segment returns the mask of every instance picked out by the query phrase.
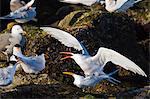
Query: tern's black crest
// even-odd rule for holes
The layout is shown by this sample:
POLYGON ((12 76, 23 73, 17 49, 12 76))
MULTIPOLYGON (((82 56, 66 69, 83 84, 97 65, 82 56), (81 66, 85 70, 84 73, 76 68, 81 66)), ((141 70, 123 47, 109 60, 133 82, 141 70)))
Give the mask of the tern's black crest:
POLYGON ((21 47, 21 45, 17 44, 16 43, 15 47, 21 47))

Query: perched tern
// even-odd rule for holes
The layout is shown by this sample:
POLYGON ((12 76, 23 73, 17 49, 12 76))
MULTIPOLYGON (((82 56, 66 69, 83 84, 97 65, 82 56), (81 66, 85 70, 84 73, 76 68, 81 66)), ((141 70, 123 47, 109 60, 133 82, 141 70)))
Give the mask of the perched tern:
POLYGON ((97 2, 103 4, 104 2, 104 0, 60 0, 58 1, 67 3, 76 4, 82 4, 87 6, 91 6, 93 4, 97 2))
POLYGON ((16 62, 17 62, 16 69, 16 71, 20 70, 21 66, 18 61, 14 55, 13 55, 9 57, 9 61, 16 62))
POLYGON ((93 74, 97 76, 102 75, 108 75, 103 72, 103 69, 107 62, 111 62, 116 65, 118 65, 127 70, 129 70, 140 75, 147 77, 147 76, 143 70, 132 61, 124 56, 115 51, 114 50, 102 47, 100 47, 96 55, 92 57, 93 56, 90 56, 84 46, 74 37, 70 34, 64 31, 57 29, 49 27, 41 27, 41 29, 42 29, 53 37, 58 40, 63 44, 68 47, 72 47, 79 50, 82 50, 82 54, 76 54, 69 52, 62 52, 60 53, 70 55, 65 57, 61 59, 64 59, 71 58, 75 60, 75 61, 80 67, 84 72, 85 76, 93 75, 93 74))
POLYGON ((105 0, 105 7, 107 11, 112 12, 116 11, 119 12, 124 12, 131 7, 136 3, 140 1, 143 1, 141 0, 105 0))
POLYGON ((31 7, 33 4, 35 0, 32 0, 25 5, 26 6, 21 7, 18 9, 12 12, 9 12, 11 13, 5 16, 1 17, 0 18, 1 19, 15 19, 16 22, 21 23, 25 23, 31 20, 35 20, 36 13, 35 9, 37 9, 35 7, 31 7))
POLYGON ((0 51, 4 51, 6 48, 5 47, 10 44, 10 41, 9 40, 11 35, 10 31, 12 28, 16 23, 14 22, 10 22, 12 23, 7 24, 7 30, 10 30, 5 32, 6 33, 0 34, 0 51))
POLYGON ((13 46, 13 54, 16 58, 18 62, 26 73, 35 73, 36 74, 43 70, 45 67, 45 59, 44 54, 42 54, 38 56, 39 55, 35 56, 28 57, 24 55, 23 55, 21 50, 20 45, 16 44, 14 48, 13 46))
POLYGON ((58 1, 67 3, 76 4, 82 4, 87 6, 91 6, 93 4, 97 2, 98 3, 105 4, 105 9, 110 12, 115 12, 113 11, 119 12, 123 12, 127 10, 127 9, 131 7, 136 3, 140 1, 143 1, 141 0, 60 0, 58 1))
POLYGON ((11 30, 9 41, 11 43, 5 47, 6 49, 5 53, 8 55, 12 55, 14 45, 19 44, 20 44, 22 48, 25 46, 25 41, 26 43, 25 37, 21 34, 25 34, 27 32, 23 31, 23 30, 21 26, 19 25, 14 25, 11 30))
POLYGON ((10 9, 12 12, 24 6, 25 6, 25 2, 24 1, 16 0, 11 0, 10 3, 10 9))
POLYGON ((71 72, 63 72, 63 74, 69 75, 73 76, 74 80, 73 84, 80 88, 93 87, 101 81, 106 79, 107 80, 114 84, 120 83, 121 82, 111 77, 111 75, 117 72, 118 70, 115 71, 107 75, 102 75, 98 76, 92 75, 86 77, 79 75, 76 74, 71 72))
POLYGON ((13 78, 16 71, 16 69, 17 63, 15 62, 11 62, 11 60, 8 67, 0 68, 0 85, 1 87, 9 85, 13 82, 13 78))

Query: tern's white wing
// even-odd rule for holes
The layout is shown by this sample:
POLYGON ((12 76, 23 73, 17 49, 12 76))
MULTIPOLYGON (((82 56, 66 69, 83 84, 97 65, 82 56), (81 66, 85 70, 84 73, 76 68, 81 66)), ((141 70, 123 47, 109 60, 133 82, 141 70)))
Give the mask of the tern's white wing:
POLYGON ((75 4, 81 4, 85 5, 90 6, 95 3, 96 3, 97 0, 60 0, 60 2, 63 2, 75 4))
POLYGON ((41 27, 40 29, 44 30, 46 32, 56 39, 60 41, 61 43, 68 47, 71 47, 76 48, 74 49, 81 51, 79 50, 84 50, 81 45, 80 43, 75 37, 68 33, 59 29, 54 28, 50 27, 41 27))
POLYGON ((132 61, 124 56, 113 50, 101 47, 101 49, 100 47, 96 55, 91 58, 93 58, 93 62, 94 61, 100 65, 104 64, 104 65, 108 62, 110 61, 115 64, 120 66, 127 70, 129 70, 135 73, 139 73, 137 74, 144 76, 148 77, 147 76, 143 70, 132 61))
POLYGON ((97 0, 81 0, 81 4, 88 5, 86 6, 91 6, 93 4, 97 2, 97 0))

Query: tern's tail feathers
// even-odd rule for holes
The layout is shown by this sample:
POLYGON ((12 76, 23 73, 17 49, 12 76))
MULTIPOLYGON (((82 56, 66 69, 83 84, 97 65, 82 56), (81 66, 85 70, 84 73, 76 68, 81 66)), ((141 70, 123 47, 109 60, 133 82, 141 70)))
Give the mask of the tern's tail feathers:
POLYGON ((13 19, 21 19, 21 17, 19 16, 14 16, 16 15, 12 16, 10 14, 2 17, 0 17, 0 19, 10 20, 13 19))
POLYGON ((7 19, 4 17, 0 17, 0 19, 7 19))
POLYGON ((1 20, 5 19, 6 20, 13 19, 15 18, 9 17, 0 17, 1 20))
POLYGON ((25 5, 27 7, 31 7, 35 1, 36 0, 32 0, 25 5))

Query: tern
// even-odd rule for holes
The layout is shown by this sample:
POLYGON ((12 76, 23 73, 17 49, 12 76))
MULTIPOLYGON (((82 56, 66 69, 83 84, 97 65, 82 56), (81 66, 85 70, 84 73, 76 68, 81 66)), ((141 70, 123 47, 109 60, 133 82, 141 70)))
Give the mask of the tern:
POLYGON ((79 75, 76 74, 71 72, 63 72, 63 74, 70 75, 74 78, 74 80, 73 84, 80 88, 93 87, 101 81, 106 79, 107 80, 114 84, 120 83, 121 82, 111 77, 111 75, 112 75, 118 71, 118 70, 115 71, 109 74, 105 75, 95 76, 97 75, 91 75, 86 77, 79 75))
POLYGON ((82 4, 87 6, 91 6, 93 4, 97 2, 103 4, 104 2, 104 0, 60 0, 58 1, 67 3, 76 4, 82 4))
POLYGON ((66 32, 59 29, 54 28, 50 27, 41 27, 41 29, 49 34, 53 37, 58 40, 63 44, 68 47, 72 47, 78 50, 82 50, 82 54, 76 54, 69 52, 60 52, 63 54, 70 55, 63 58, 61 59, 64 59, 71 58, 75 60, 75 61, 80 67, 84 72, 85 76, 93 75, 93 74, 97 76, 102 75, 108 75, 103 72, 103 69, 107 62, 111 62, 116 65, 118 65, 127 70, 129 70, 140 75, 147 77, 147 76, 143 70, 137 65, 132 61, 126 57, 115 51, 114 50, 102 47, 100 47, 96 55, 94 56, 90 56, 88 52, 85 47, 84 47, 82 43, 81 43, 73 36, 69 33, 66 32))
POLYGON ((105 9, 110 12, 116 12, 114 11, 119 12, 124 12, 131 7, 136 3, 141 1, 143 0, 105 0, 105 9))
POLYGON ((6 86, 10 85, 13 81, 14 75, 16 71, 16 69, 17 63, 13 61, 11 61, 10 60, 9 65, 8 67, 0 68, 0 87, 6 86))
POLYGON ((11 30, 10 36, 8 40, 9 40, 10 44, 5 47, 6 49, 6 51, 4 53, 7 55, 12 55, 13 51, 13 49, 14 45, 19 44, 20 44, 22 48, 22 50, 25 45, 26 41, 24 36, 22 35, 27 33, 22 29, 23 28, 19 25, 14 25, 11 30))
POLYGON ((24 1, 16 0, 11 0, 10 3, 10 9, 12 12, 24 6, 25 6, 25 2, 24 1))
POLYGON ((10 30, 5 32, 5 33, 0 34, 0 51, 4 51, 6 48, 5 47, 10 44, 10 41, 9 40, 11 35, 10 31, 12 28, 16 23, 14 22, 10 22, 12 23, 7 24, 7 30, 10 30))
POLYGON ((103 69, 107 62, 111 62, 116 65, 120 66, 125 69, 128 70, 129 70, 140 75, 147 77, 147 76, 143 70, 132 61, 119 53, 111 49, 106 48, 102 47, 100 47, 96 55, 94 56, 87 55, 81 54, 76 54, 69 52, 60 52, 63 54, 70 55, 63 58, 61 59, 63 60, 69 58, 71 58, 75 60, 75 61, 81 68, 84 72, 85 75, 105 75, 105 72, 104 74, 103 69))
POLYGON ((35 9, 37 9, 35 7, 31 7, 33 4, 35 0, 31 0, 31 1, 27 3, 27 4, 22 7, 21 7, 18 9, 12 12, 9 12, 11 13, 5 16, 1 17, 0 18, 1 19, 15 19, 16 22, 21 23, 25 23, 31 20, 35 20, 36 13, 35 9))
POLYGON ((45 61, 46 63, 45 59, 44 54, 34 56, 28 57, 22 54, 22 52, 19 44, 16 44, 13 48, 13 54, 16 58, 18 62, 26 73, 32 73, 36 74, 43 70, 45 67, 45 61))
POLYGON ((110 12, 124 12, 131 7, 136 3, 140 1, 143 1, 141 0, 60 0, 60 2, 64 2, 74 4, 82 4, 87 6, 91 6, 92 4, 96 3, 96 2, 101 4, 105 4, 105 9, 110 12))

